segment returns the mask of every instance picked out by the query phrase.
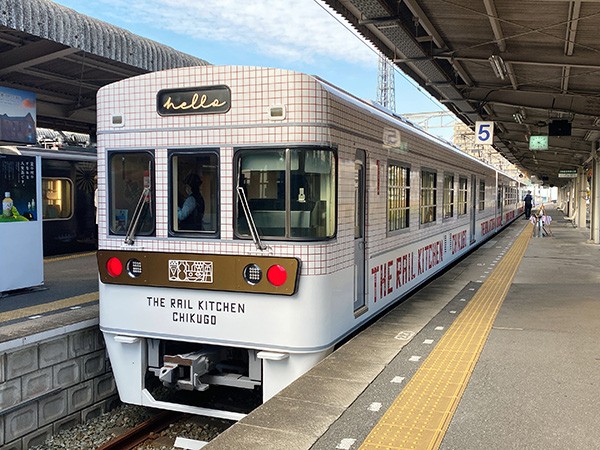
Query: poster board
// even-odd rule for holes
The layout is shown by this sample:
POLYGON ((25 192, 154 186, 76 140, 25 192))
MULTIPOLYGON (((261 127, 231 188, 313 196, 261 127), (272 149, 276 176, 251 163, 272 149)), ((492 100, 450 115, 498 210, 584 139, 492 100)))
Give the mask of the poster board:
POLYGON ((37 156, 7 155, 0 154, 0 199, 2 203, 2 211, 0 215, 0 292, 33 287, 42 285, 44 281, 43 272, 43 235, 41 207, 41 158, 37 156))

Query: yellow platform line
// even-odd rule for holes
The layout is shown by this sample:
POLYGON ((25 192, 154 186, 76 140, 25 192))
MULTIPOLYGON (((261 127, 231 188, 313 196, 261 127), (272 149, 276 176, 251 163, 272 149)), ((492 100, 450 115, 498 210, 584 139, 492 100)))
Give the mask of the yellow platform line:
POLYGON ((365 450, 437 449, 440 445, 484 346, 498 312, 507 294, 532 234, 532 224, 528 224, 505 255, 462 312, 444 334, 436 346, 367 437, 359 449, 365 450))
POLYGON ((0 314, 0 324, 9 321, 46 313, 61 309, 72 307, 99 300, 99 294, 97 291, 90 293, 84 294, 56 301, 6 312, 0 314))
POLYGON ((47 263, 61 261, 83 257, 94 255, 96 254, 95 250, 90 252, 78 253, 74 254, 59 256, 52 257, 48 257, 44 258, 44 263, 47 263))

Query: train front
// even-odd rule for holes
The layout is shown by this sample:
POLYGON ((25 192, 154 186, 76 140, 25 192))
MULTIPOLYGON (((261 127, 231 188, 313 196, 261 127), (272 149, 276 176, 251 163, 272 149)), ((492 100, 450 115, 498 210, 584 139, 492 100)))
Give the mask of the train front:
POLYGON ((346 276, 326 276, 321 264, 336 232, 336 153, 318 138, 290 136, 288 120, 298 129, 303 119, 290 106, 297 87, 309 88, 308 77, 270 69, 204 67, 171 70, 135 77, 103 88, 98 94, 98 140, 100 323, 121 399, 129 403, 237 419, 239 415, 211 406, 199 406, 189 399, 226 387, 248 392, 259 392, 265 401, 330 353, 336 338, 344 333, 342 320, 334 323, 342 308, 353 319, 352 303, 341 304, 346 276), (158 398, 164 391, 190 394, 183 401, 158 398))

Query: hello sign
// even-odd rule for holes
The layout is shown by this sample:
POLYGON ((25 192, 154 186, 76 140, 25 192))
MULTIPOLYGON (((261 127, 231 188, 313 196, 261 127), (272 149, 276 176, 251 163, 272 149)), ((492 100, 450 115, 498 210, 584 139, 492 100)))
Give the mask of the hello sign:
POLYGON ((161 116, 174 115, 203 114, 209 114, 226 113, 231 108, 231 91, 227 86, 223 85, 215 86, 180 89, 168 89, 162 90, 157 93, 157 111, 161 116))

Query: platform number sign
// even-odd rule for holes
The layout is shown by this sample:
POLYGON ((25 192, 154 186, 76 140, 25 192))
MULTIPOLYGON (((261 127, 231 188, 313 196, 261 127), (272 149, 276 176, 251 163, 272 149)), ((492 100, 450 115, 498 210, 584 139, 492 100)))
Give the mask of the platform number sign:
POLYGON ((483 144, 492 145, 493 143, 494 121, 476 121, 475 133, 476 137, 475 144, 483 144))

